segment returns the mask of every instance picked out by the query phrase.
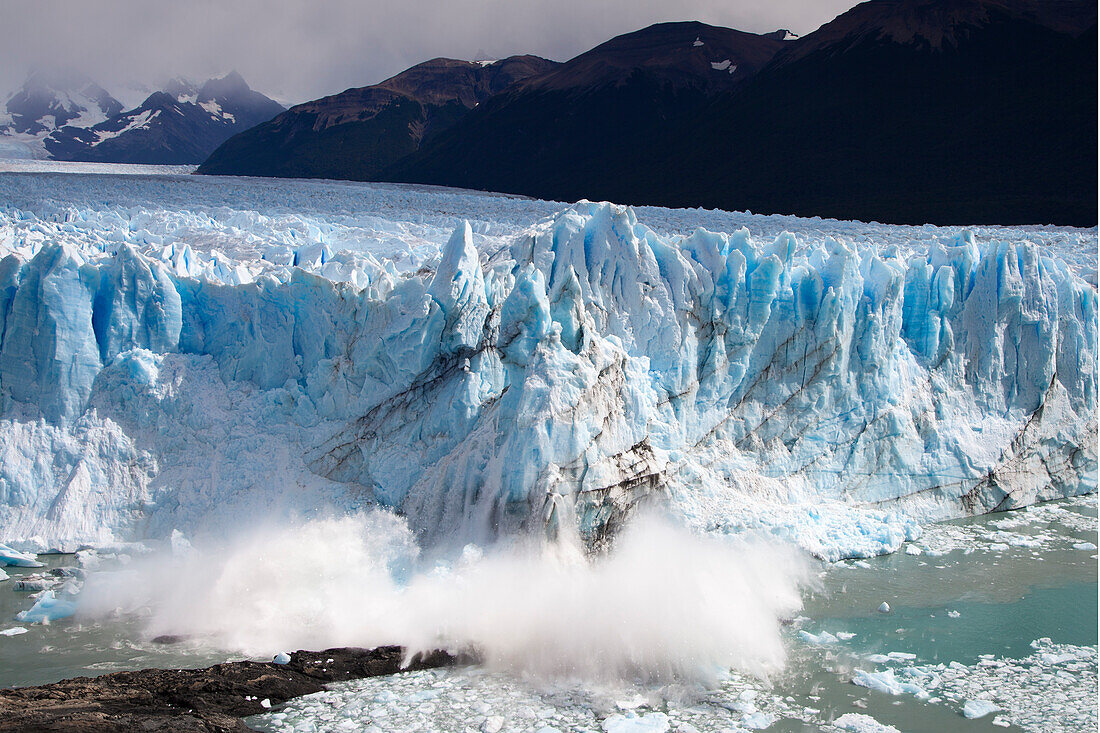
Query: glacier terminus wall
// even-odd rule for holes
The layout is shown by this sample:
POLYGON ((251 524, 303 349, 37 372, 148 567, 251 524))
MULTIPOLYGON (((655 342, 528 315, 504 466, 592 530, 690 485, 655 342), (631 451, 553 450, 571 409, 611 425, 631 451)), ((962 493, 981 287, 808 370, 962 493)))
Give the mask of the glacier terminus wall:
POLYGON ((116 211, 51 216, 9 208, 0 212, 0 539, 44 549, 218 531, 219 527, 379 504, 400 512, 426 544, 457 545, 525 532, 575 532, 597 547, 641 505, 662 508, 697 528, 718 531, 760 530, 791 538, 822 557, 874 554, 915 536, 921 521, 1017 508, 1039 501, 1097 490, 1097 290, 1056 248, 1010 230, 936 232, 916 242, 883 226, 879 243, 846 237, 846 223, 814 223, 825 235, 786 231, 755 237, 747 227, 662 229, 628 207, 583 202, 503 229, 455 218, 428 254, 401 262, 379 250, 341 253, 321 235, 274 250, 244 220, 217 224, 253 249, 202 249, 195 225, 164 229, 116 211))

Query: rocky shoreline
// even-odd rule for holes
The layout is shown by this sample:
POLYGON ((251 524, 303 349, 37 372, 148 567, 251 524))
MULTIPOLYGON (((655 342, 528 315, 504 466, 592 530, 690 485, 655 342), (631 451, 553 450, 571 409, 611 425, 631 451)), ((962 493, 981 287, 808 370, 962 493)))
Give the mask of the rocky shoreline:
POLYGON ((80 677, 40 686, 0 690, 0 731, 85 731, 106 733, 110 731, 196 732, 249 731, 240 718, 262 713, 292 698, 321 691, 327 683, 452 665, 464 660, 441 650, 415 656, 409 665, 403 667, 405 649, 393 645, 371 649, 345 648, 294 652, 287 664, 248 661, 224 663, 201 669, 150 669, 110 674, 94 678, 80 677))

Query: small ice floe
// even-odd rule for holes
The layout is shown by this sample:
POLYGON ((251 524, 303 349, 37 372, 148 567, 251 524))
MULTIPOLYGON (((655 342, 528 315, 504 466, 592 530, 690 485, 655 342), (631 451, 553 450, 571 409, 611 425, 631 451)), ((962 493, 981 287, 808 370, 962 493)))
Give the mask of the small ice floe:
POLYGON ((837 638, 843 641, 847 641, 858 635, 852 632, 847 632, 841 631, 836 633, 837 638))
POLYGON ((270 709, 272 705, 270 699, 266 698, 261 701, 260 702, 261 707, 265 708, 266 709, 270 709))
POLYGON ((670 728, 668 716, 659 712, 651 712, 640 716, 631 712, 624 714, 613 714, 602 721, 602 729, 607 733, 666 733, 670 728))
POLYGON ((1090 542, 1074 543, 1072 547, 1076 550, 1085 551, 1095 551, 1099 548, 1096 545, 1090 542))
POLYGON ((922 555, 923 551, 921 547, 911 544, 906 546, 906 550, 905 551, 907 555, 916 556, 922 555))
POLYGON ((883 613, 889 613, 891 610, 889 603, 884 601, 878 608, 878 612, 883 613))
POLYGON ((13 590, 17 592, 27 592, 32 593, 46 590, 55 583, 51 580, 38 576, 29 577, 17 580, 14 585, 13 590))
POLYGON ((44 591, 38 598, 31 608, 16 615, 16 620, 25 623, 40 623, 45 624, 71 616, 75 613, 76 607, 74 601, 57 598, 53 591, 44 591))
POLYGON ((697 37, 693 43, 693 47, 700 47, 706 45, 697 37))
POLYGON ((882 671, 870 672, 863 670, 856 670, 855 676, 852 680, 854 684, 891 695, 911 694, 923 701, 931 697, 925 689, 916 684, 898 679, 893 668, 882 671))
POLYGON ((6 572, 2 569, 0 569, 0 582, 10 579, 6 572))
POLYGON ((774 715, 762 712, 754 712, 742 716, 741 725, 747 728, 755 730, 763 730, 771 726, 778 718, 774 715))
POLYGON ((946 615, 950 618, 959 618, 961 614, 958 611, 954 610, 949 610, 946 615))
POLYGON ((973 719, 980 718, 1000 710, 1000 708, 990 700, 982 699, 972 699, 965 702, 961 713, 968 719, 973 719))
POLYGON ((20 552, 6 545, 0 544, 0 565, 20 567, 43 567, 43 563, 39 562, 33 554, 20 552))
POLYGON ((854 733, 901 733, 898 729, 892 726, 881 723, 870 716, 858 713, 846 713, 833 721, 833 726, 841 730, 850 731, 854 733))
POLYGON ((24 634, 28 632, 28 629, 21 627, 11 627, 11 628, 0 630, 0 636, 14 636, 24 634))
POLYGON ((499 733, 504 726, 505 720, 503 716, 497 715, 489 715, 483 722, 479 729, 481 733, 499 733))
POLYGON ((273 657, 273 661, 275 664, 284 665, 289 663, 291 659, 290 655, 285 652, 280 652, 273 657))
POLYGON ((916 659, 916 655, 912 653, 902 652, 890 652, 886 655, 890 660, 901 661, 911 661, 916 659))
POLYGON ((819 634, 814 634, 803 630, 799 632, 799 637, 804 641, 811 644, 820 645, 837 643, 839 640, 838 636, 827 631, 823 631, 819 634))

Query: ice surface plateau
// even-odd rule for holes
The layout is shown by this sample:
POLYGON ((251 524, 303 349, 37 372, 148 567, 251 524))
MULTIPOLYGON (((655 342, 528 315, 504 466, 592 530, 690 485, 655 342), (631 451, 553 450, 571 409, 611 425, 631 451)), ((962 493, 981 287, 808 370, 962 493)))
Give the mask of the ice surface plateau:
MULTIPOLYGON (((627 207, 583 202, 489 238, 459 219, 448 241, 422 260, 395 266, 396 256, 334 252, 321 235, 250 258, 194 249, 153 213, 102 209, 42 216, 0 201, 0 540, 28 550, 198 534, 256 519, 378 504, 398 509, 427 543, 483 542, 520 529, 575 530, 597 544, 639 503, 663 504, 693 526, 716 531, 762 530, 790 538, 822 557, 859 556, 894 549, 919 531, 917 521, 1013 507, 1096 490, 1097 289, 1053 252, 1018 233, 941 232, 911 246, 781 232, 770 241, 754 241, 747 230, 658 232, 627 207)), ((237 213, 219 225, 239 233, 264 217, 237 213)))

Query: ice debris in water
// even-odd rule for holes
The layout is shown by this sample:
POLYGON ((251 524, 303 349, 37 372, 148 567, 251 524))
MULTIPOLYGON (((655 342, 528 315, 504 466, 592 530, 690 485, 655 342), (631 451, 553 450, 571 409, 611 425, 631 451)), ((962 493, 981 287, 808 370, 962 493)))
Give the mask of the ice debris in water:
POLYGON ((280 652, 273 657, 273 661, 275 664, 284 665, 289 663, 291 659, 290 655, 285 652, 280 652))
POLYGON ((971 719, 980 718, 1000 710, 998 706, 989 700, 983 699, 977 699, 973 700, 968 700, 963 704, 962 713, 966 718, 971 719))
POLYGON ((32 554, 18 551, 4 544, 0 544, 0 565, 20 567, 41 567, 44 565, 32 554))
POLYGON ((20 627, 12 627, 6 629, 0 630, 0 635, 5 636, 14 636, 23 634, 28 632, 27 628, 20 627))
POLYGON ((31 608, 16 614, 16 620, 26 623, 38 623, 45 624, 72 616, 76 610, 76 601, 56 597, 53 591, 48 590, 42 593, 31 608))
POLYGON ((658 712, 650 712, 639 716, 633 713, 621 714, 614 714, 604 719, 601 725, 605 733, 666 733, 670 728, 669 720, 666 714, 658 712))
POLYGON ((878 612, 883 613, 889 613, 891 610, 889 603, 885 601, 883 601, 878 608, 878 612))
POLYGON ((832 725, 837 729, 854 733, 901 733, 896 727, 881 723, 870 716, 858 713, 846 713, 833 721, 832 725))

